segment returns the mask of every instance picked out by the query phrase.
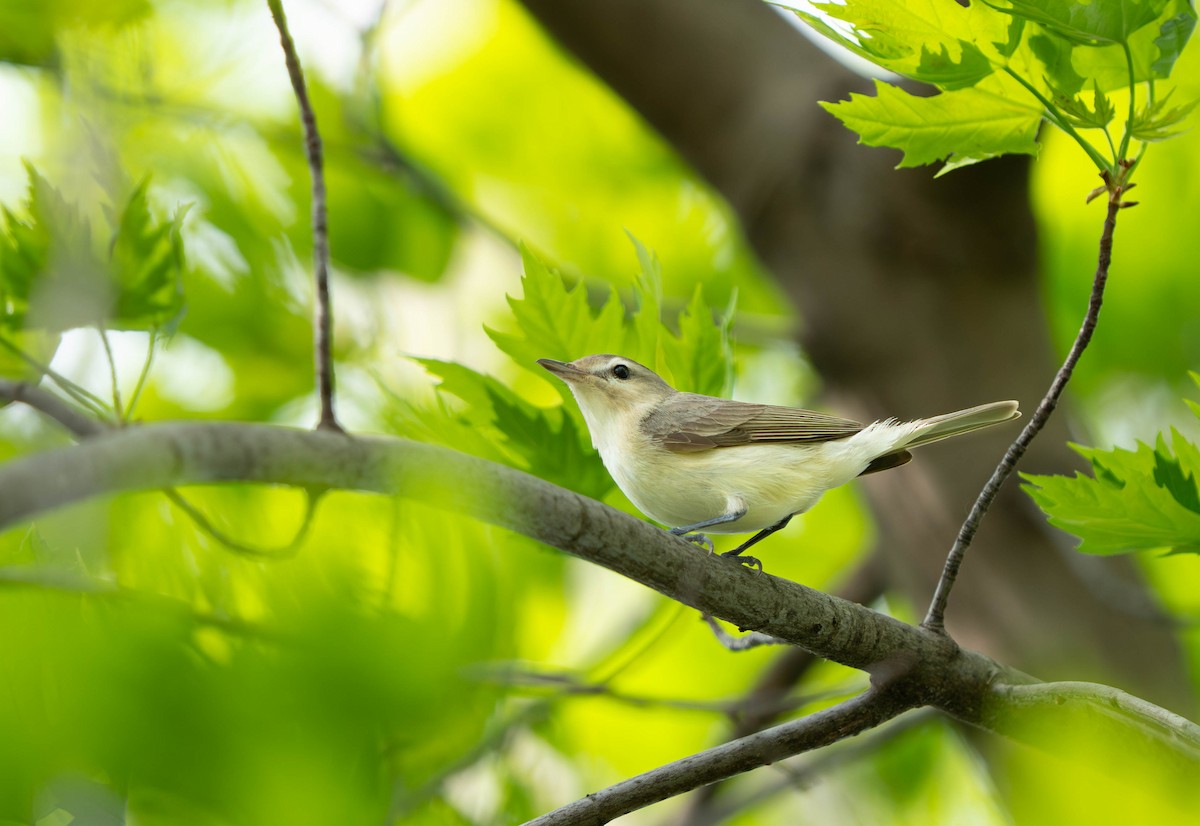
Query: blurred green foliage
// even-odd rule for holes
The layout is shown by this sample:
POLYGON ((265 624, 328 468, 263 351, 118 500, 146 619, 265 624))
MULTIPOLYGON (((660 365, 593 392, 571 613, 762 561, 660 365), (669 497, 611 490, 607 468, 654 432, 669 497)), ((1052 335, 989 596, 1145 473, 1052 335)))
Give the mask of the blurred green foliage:
POLYGON ((89 325, 115 329, 171 328, 184 309, 182 284, 183 252, 180 229, 188 207, 179 207, 169 221, 158 222, 151 216, 147 199, 148 181, 144 181, 105 210, 110 233, 94 239, 92 227, 76 205, 70 202, 29 163, 29 194, 21 216, 4 207, 4 224, 0 242, 0 329, 7 331, 47 330, 56 332, 89 325))
MULTIPOLYGON (((257 560, 228 551, 159 494, 129 495, 73 507, 0 535, 0 626, 8 631, 0 699, 0 822, 493 824, 519 822, 589 791, 705 747, 728 730, 723 704, 744 696, 774 652, 726 653, 693 615, 631 583, 508 534, 403 501, 333 492, 322 500, 309 536, 287 559, 257 560)), ((723 394, 733 391, 736 352, 741 388, 789 393, 809 377, 788 341, 794 314, 756 266, 727 209, 638 117, 557 48, 510 0, 420 0, 352 20, 322 4, 288 3, 326 148, 341 407, 359 427, 434 441, 514 466, 632 511, 598 462, 573 400, 532 362, 613 350, 638 358, 684 389, 723 394)), ((296 114, 265 3, 0 1, 0 90, 18 90, 36 105, 5 112, 22 143, 0 142, 0 192, 9 193, 0 243, 0 337, 104 398, 113 381, 98 339, 77 325, 141 331, 162 326, 172 337, 111 333, 117 381, 128 397, 149 348, 156 357, 136 415, 308 423, 311 395, 309 184, 296 114), (33 288, 65 277, 70 300, 33 288)), ((1199 361, 1191 215, 1197 138, 1189 134, 1157 150, 1141 176, 1147 203, 1123 214, 1112 295, 1095 347, 1081 371, 1083 396, 1112 419, 1127 409, 1099 403, 1131 373, 1145 386, 1167 386, 1199 361)), ((936 723, 885 739, 867 758, 818 770, 808 791, 779 784, 771 769, 742 779, 743 792, 780 788, 732 822, 789 823, 820 810, 822 822, 1006 822, 1009 812, 969 745, 936 723)), ((1099 230, 1097 212, 1073 208, 1091 186, 1051 137, 1036 175, 1051 317, 1060 339, 1075 328, 1099 230)), ((854 489, 837 490, 772 543, 771 572, 821 588, 837 580, 875 539, 854 489)), ((281 546, 302 521, 302 496, 293 491, 224 486, 183 491, 222 530, 252 545, 281 546)), ((49 426, 13 407, 0 411, 0 461, 64 443, 49 426)), ((798 714, 862 687, 861 674, 822 663, 797 690, 798 714)), ((1169 576, 1173 608, 1198 609, 1195 572, 1169 576)), ((1019 790, 1023 804, 1062 792, 1031 771, 1019 790)), ((30 362, 0 347, 0 376, 37 376, 30 362)), ((1195 98, 1197 63, 1185 52, 1174 76, 1195 98)))

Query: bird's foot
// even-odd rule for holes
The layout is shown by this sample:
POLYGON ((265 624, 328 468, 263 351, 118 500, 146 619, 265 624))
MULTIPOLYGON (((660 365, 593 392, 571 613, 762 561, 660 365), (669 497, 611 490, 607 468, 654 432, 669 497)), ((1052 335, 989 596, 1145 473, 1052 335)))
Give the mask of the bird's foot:
POLYGON ((720 554, 724 557, 728 558, 748 567, 755 569, 760 575, 763 571, 763 567, 761 562, 758 558, 748 555, 744 555, 740 553, 741 549, 740 548, 720 554))
POLYGON ((712 553, 714 549, 712 540, 706 534, 695 532, 689 532, 687 528, 671 528, 668 532, 675 536, 678 536, 689 542, 700 546, 712 553))

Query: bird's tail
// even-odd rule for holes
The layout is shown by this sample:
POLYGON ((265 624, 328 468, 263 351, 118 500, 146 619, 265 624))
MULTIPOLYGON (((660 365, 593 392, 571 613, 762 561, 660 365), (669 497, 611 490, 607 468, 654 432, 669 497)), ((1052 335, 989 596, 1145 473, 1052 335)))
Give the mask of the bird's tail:
POLYGON ((916 447, 1011 420, 1019 417, 1018 403, 1014 401, 1001 401, 982 405, 922 420, 914 432, 912 438, 901 447, 907 448, 916 447))

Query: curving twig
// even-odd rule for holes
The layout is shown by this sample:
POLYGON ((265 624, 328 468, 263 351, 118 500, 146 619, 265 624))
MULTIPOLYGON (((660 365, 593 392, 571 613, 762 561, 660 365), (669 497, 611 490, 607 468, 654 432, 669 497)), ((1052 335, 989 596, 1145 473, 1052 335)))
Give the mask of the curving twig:
POLYGON ((239 540, 219 529, 198 507, 194 505, 172 486, 162 490, 171 502, 188 516, 199 530, 230 550, 244 556, 267 560, 278 560, 290 558, 297 552, 307 537, 314 520, 319 503, 325 493, 323 489, 304 488, 305 498, 305 509, 301 524, 288 542, 278 546, 269 547, 254 545, 239 540))
POLYGON ((1099 256, 1088 306, 1082 325, 1066 358, 1056 374, 1047 392, 1024 428, 1008 449, 976 500, 963 524, 949 553, 922 627, 939 634, 945 634, 944 618, 948 600, 967 550, 971 544, 982 520, 1003 485, 1055 409, 1078 361, 1091 340, 1096 326, 1111 261, 1112 244, 1117 212, 1126 204, 1121 201, 1122 187, 1116 186, 1110 192, 1107 212, 1099 245, 1099 256))
POLYGON ((334 377, 331 351, 332 333, 332 316, 328 281, 329 257, 326 186, 324 177, 322 144, 298 55, 289 31, 281 0, 266 0, 278 30, 288 72, 298 105, 305 138, 305 149, 312 182, 312 212, 315 286, 314 319, 314 345, 320 412, 317 429, 344 432, 334 413, 334 377))

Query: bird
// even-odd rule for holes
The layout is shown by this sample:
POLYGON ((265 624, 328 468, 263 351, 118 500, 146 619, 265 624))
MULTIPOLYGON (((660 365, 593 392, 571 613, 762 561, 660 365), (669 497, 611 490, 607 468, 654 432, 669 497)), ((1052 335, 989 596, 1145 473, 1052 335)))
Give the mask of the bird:
POLYGON ((747 541, 722 555, 762 571, 761 561, 744 551, 787 525, 793 517, 810 509, 825 492, 863 475, 901 466, 911 460, 909 449, 1012 420, 1020 416, 1016 400, 993 402, 929 418, 904 422, 888 419, 867 424, 799 408, 751 403, 679 391, 646 366, 621 355, 595 354, 567 362, 542 357, 537 363, 565 383, 578 403, 595 447, 617 486, 641 512, 679 536, 713 550, 706 532, 723 534, 754 533, 747 541))

